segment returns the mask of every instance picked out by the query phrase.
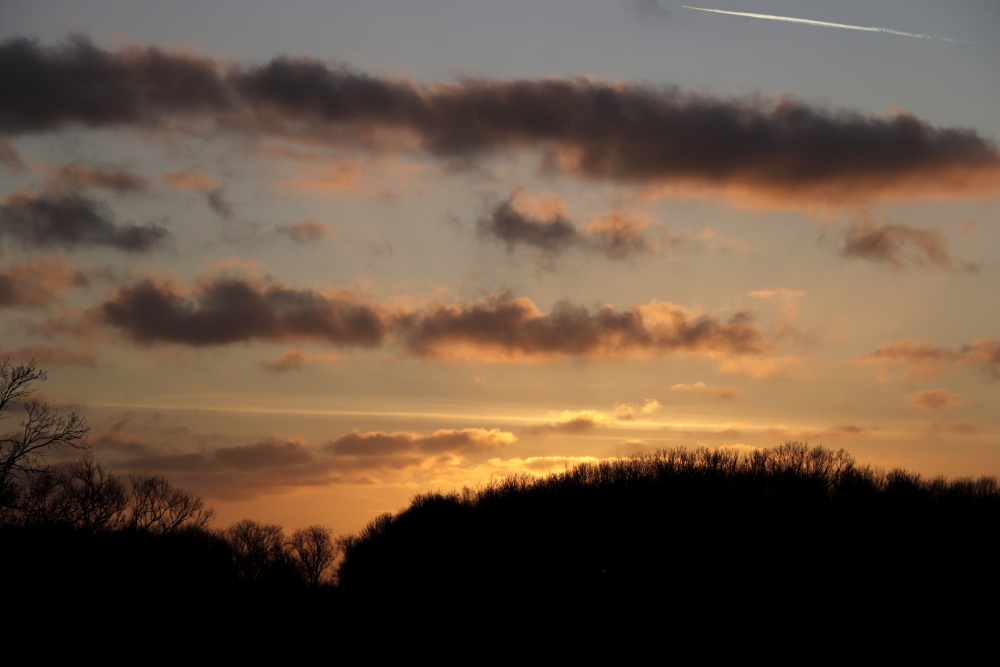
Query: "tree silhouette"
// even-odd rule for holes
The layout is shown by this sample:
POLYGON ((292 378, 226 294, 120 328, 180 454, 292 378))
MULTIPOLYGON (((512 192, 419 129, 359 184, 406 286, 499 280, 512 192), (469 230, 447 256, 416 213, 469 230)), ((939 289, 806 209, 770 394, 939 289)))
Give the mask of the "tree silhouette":
POLYGON ((214 516, 214 510, 206 506, 203 499, 175 487, 163 476, 155 475, 131 475, 131 493, 126 524, 130 529, 158 534, 170 534, 182 528, 205 529, 214 516))
POLYGON ((69 447, 89 452, 87 438, 89 427, 84 418, 73 411, 62 417, 45 403, 29 397, 37 391, 37 383, 47 380, 46 371, 37 369, 34 360, 26 364, 13 365, 8 357, 0 361, 0 420, 9 418, 12 410, 19 405, 24 408, 24 418, 17 430, 0 435, 0 510, 8 510, 18 504, 31 476, 45 473, 44 457, 50 452, 69 447))
POLYGON ((317 525, 313 525, 297 530, 292 535, 288 544, 291 557, 307 582, 312 588, 317 588, 326 580, 328 572, 341 552, 341 545, 334 540, 331 529, 325 526, 317 525))
POLYGON ((276 524, 263 524, 250 519, 245 519, 232 525, 224 531, 224 536, 231 549, 234 564, 240 578, 246 581, 260 581, 271 577, 288 565, 287 555, 282 527, 276 524))

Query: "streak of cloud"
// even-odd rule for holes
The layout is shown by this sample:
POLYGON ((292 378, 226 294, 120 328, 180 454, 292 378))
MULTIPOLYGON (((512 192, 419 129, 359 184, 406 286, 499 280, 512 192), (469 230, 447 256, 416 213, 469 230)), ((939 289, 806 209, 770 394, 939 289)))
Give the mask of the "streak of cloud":
MULTIPOLYGON (((983 373, 992 379, 1000 379, 1000 340, 986 338, 976 339, 964 344, 957 349, 950 348, 928 339, 907 338, 897 341, 884 342, 870 354, 855 360, 855 364, 876 365, 887 367, 902 364, 907 368, 903 379, 909 381, 922 381, 939 377, 952 365, 974 366, 978 365, 983 373)), ((889 378, 880 373, 879 380, 885 380, 889 378)))
POLYGON ((925 39, 953 42, 962 42, 960 40, 902 31, 886 28, 845 24, 789 17, 743 12, 703 8, 688 6, 682 7, 708 12, 788 22, 818 26, 862 31, 925 39))
POLYGON ((521 80, 464 79, 456 83, 422 84, 403 79, 374 76, 349 67, 302 58, 279 57, 259 66, 234 66, 151 48, 106 51, 79 37, 51 49, 24 38, 0 42, 0 134, 51 132, 73 122, 96 127, 131 125, 176 132, 192 127, 245 136, 254 146, 267 139, 377 153, 423 153, 458 168, 479 168, 479 160, 517 150, 541 152, 543 167, 559 174, 600 181, 752 193, 761 200, 838 204, 884 196, 962 196, 995 189, 1000 176, 1000 155, 995 144, 968 129, 939 128, 904 112, 885 116, 822 108, 792 99, 718 98, 673 87, 604 82, 580 78, 521 80))
POLYGON ((671 354, 754 357, 772 348, 746 311, 723 320, 670 303, 656 302, 619 311, 607 305, 594 311, 562 300, 545 314, 529 299, 501 293, 483 300, 451 304, 431 303, 416 309, 391 309, 342 289, 323 292, 237 277, 215 277, 202 279, 194 289, 186 289, 172 281, 145 280, 122 288, 88 315, 141 344, 170 343, 199 347, 251 341, 284 342, 316 342, 339 346, 378 347, 393 341, 409 354, 422 359, 467 360, 508 363, 516 361, 545 362, 567 357, 611 358, 671 354))

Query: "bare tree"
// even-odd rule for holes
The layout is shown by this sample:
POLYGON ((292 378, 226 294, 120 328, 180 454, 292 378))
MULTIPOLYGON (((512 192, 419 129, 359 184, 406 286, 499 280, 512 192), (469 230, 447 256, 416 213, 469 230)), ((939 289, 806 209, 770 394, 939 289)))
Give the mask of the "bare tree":
POLYGON ((126 524, 132 529, 160 534, 172 533, 182 528, 205 529, 214 516, 214 509, 206 507, 204 499, 174 487, 164 476, 154 475, 132 475, 129 514, 126 524))
POLYGON ((23 492, 26 477, 43 472, 45 454, 64 448, 71 448, 89 451, 87 440, 89 429, 85 419, 74 411, 62 417, 45 403, 29 397, 37 391, 36 383, 47 380, 46 371, 37 369, 34 360, 26 364, 13 365, 8 357, 0 361, 0 420, 11 417, 9 412, 19 405, 23 407, 25 416, 17 430, 0 435, 0 507, 8 508, 17 503, 23 492))
POLYGON ((291 557, 311 587, 318 588, 324 581, 328 580, 328 573, 341 551, 340 544, 334 540, 331 529, 320 525, 312 525, 305 528, 297 530, 293 533, 288 543, 291 557))
POLYGON ((276 524, 263 524, 247 518, 226 529, 223 534, 232 552, 234 563, 241 578, 248 581, 260 581, 286 564, 288 560, 282 527, 276 524))

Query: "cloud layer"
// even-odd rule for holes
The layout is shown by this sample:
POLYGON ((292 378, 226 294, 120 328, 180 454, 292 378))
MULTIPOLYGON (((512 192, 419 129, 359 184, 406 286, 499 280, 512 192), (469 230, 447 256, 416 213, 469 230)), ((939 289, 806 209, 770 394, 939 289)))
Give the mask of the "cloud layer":
MULTIPOLYGON (((714 356, 755 356, 771 349, 748 312, 741 312, 723 320, 670 303, 655 302, 621 311, 608 306, 593 310, 561 300, 546 314, 529 299, 501 293, 483 300, 451 304, 431 303, 414 310, 393 310, 340 289, 323 293, 248 278, 216 277, 203 279, 191 290, 170 281, 145 280, 122 288, 91 314, 99 321, 120 331, 136 343, 172 343, 194 346, 221 345, 255 340, 273 342, 302 341, 344 346, 374 347, 393 341, 410 354, 423 359, 544 362, 564 357, 598 357, 649 356, 677 353, 714 356)), ((272 370, 303 362, 306 356, 294 355, 271 362, 272 370)))
POLYGON ((519 149, 542 150, 547 169, 589 179, 655 185, 669 183, 734 188, 797 198, 805 196, 831 201, 905 191, 909 194, 952 194, 985 185, 995 188, 1000 167, 997 145, 966 129, 939 128, 906 113, 884 116, 813 106, 793 99, 717 98, 668 86, 610 83, 581 78, 507 80, 465 79, 455 83, 420 84, 403 79, 374 76, 352 68, 304 58, 279 57, 259 66, 226 66, 210 60, 146 47, 107 51, 78 36, 53 49, 19 37, 0 43, 0 134, 52 131, 74 122, 94 127, 130 125, 150 127, 207 126, 246 133, 330 145, 413 149, 457 165, 482 157, 519 149))

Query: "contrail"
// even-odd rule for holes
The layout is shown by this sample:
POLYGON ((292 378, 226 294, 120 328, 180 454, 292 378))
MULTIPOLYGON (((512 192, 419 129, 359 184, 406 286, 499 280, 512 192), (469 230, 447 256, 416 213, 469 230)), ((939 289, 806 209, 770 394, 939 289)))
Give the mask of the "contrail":
POLYGON ((751 13, 683 6, 683 7, 702 11, 766 19, 812 25, 890 34, 901 36, 956 42, 963 41, 943 37, 905 32, 887 28, 851 25, 788 17, 751 13))

